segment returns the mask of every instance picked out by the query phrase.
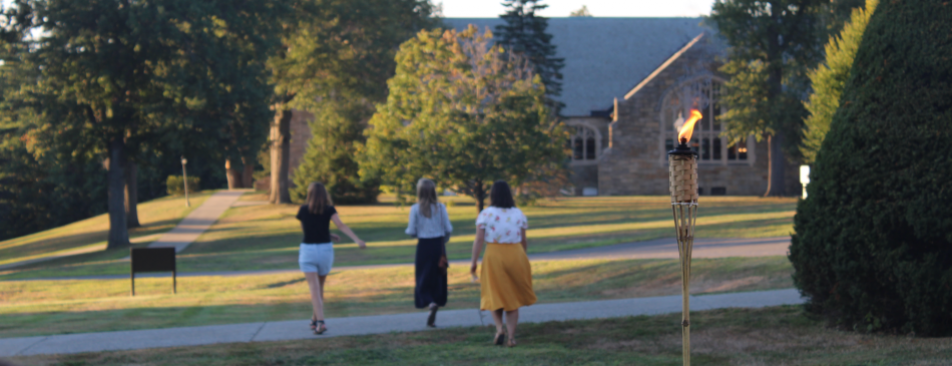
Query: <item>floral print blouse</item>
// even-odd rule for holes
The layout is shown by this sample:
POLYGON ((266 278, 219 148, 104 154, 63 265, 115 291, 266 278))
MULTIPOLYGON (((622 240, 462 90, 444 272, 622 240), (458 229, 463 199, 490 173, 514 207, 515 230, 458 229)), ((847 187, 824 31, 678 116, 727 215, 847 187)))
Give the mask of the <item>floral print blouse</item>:
POLYGON ((521 229, 527 229, 528 225, 526 217, 519 208, 499 208, 494 206, 490 206, 482 211, 479 215, 476 221, 477 228, 485 229, 485 241, 488 243, 511 244, 516 244, 521 243, 522 239, 521 234, 521 229))

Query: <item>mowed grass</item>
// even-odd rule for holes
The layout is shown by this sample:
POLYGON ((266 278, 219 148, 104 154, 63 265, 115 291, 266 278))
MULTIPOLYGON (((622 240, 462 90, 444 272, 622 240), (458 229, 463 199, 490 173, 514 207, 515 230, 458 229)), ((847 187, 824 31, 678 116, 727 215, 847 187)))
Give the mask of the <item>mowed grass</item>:
MULTIPOLYGON (((179 277, 178 294, 171 295, 171 278, 137 278, 137 296, 129 297, 129 280, 0 281, 0 338, 56 334, 286 320, 308 318, 311 311, 307 286, 302 273, 291 273, 217 277, 179 277)), ((564 302, 680 294, 680 272, 677 260, 561 260, 532 262, 534 288, 541 303, 564 302)), ((414 269, 408 265, 399 267, 337 271, 329 276, 326 291, 326 315, 330 317, 413 312, 414 269)), ((790 288, 792 268, 786 257, 746 258, 695 259, 693 266, 692 294, 790 288)), ((471 282, 466 266, 452 265, 449 272, 449 300, 447 307, 451 309, 477 309, 479 300, 479 284, 471 282)))
MULTIPOLYGON (((64 355, 18 357, 11 360, 26 365, 203 365, 508 365, 681 365, 680 314, 595 320, 520 324, 518 333, 519 345, 513 349, 488 345, 494 329, 487 327, 452 328, 421 332, 311 339, 290 341, 219 344, 215 345, 64 355)), ((803 315, 800 305, 757 309, 725 309, 691 313, 692 365, 769 365, 773 366, 948 365, 952 355, 951 338, 918 338, 843 332, 825 327, 823 323, 803 315)))
MULTIPOLYGON (((584 248, 669 237, 674 234, 670 201, 668 196, 630 197, 574 197, 540 201, 535 205, 522 208, 529 219, 529 253, 537 253, 584 248)), ((219 271, 292 269, 297 267, 297 251, 302 236, 299 222, 295 218, 299 205, 263 205, 230 208, 212 228, 178 256, 179 271, 219 271)), ((361 251, 343 234, 343 243, 335 246, 335 265, 406 263, 413 262, 416 242, 404 234, 410 207, 394 205, 391 197, 383 197, 380 205, 337 206, 341 217, 370 247, 361 251)), ((791 232, 796 203, 794 198, 726 197, 702 197, 697 224, 697 238, 732 237, 746 238, 787 236, 791 232)), ((116 274, 128 273, 128 263, 116 260, 75 261, 35 266, 0 274, 0 278, 6 279, 116 274)), ((440 197, 451 205, 448 209, 454 228, 454 235, 447 248, 450 259, 469 259, 475 232, 476 209, 471 199, 464 197, 440 197)), ((245 194, 241 200, 262 200, 267 198, 259 194, 245 194)))
MULTIPOLYGON (((40 259, 79 251, 92 253, 81 256, 91 260, 99 260, 115 257, 115 253, 105 252, 109 226, 108 214, 103 214, 60 227, 0 242, 0 266, 22 261, 40 259)), ((141 227, 129 230, 130 239, 133 243, 142 244, 154 241, 160 234, 173 228, 183 218, 195 208, 201 205, 214 191, 206 191, 190 195, 191 207, 186 207, 182 197, 165 197, 138 204, 138 214, 141 227)), ((124 250, 124 256, 128 256, 128 250, 124 250)))

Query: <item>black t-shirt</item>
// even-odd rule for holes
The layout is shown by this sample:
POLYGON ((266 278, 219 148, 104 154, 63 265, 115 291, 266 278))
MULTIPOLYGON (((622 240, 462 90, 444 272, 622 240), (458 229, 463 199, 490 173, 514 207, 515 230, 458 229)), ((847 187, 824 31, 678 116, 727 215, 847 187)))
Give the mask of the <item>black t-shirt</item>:
POLYGON ((302 243, 311 244, 331 243, 329 227, 331 217, 337 212, 334 206, 329 206, 324 208, 323 213, 319 214, 311 214, 306 204, 301 206, 296 217, 302 223, 304 234, 304 238, 302 243))

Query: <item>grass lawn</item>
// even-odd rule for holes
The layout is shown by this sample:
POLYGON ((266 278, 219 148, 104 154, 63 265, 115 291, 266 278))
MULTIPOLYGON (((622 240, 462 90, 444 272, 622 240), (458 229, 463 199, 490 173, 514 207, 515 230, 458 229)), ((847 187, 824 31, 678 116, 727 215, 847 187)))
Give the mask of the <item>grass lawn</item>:
MULTIPOLYGON (((670 198, 666 196, 635 196, 631 197, 575 197, 541 201, 536 205, 522 208, 529 219, 530 253, 558 251, 669 237, 673 236, 673 228, 670 198)), ((295 218, 298 205, 262 205, 230 208, 212 228, 177 257, 180 271, 213 271, 279 269, 297 268, 297 252, 301 237, 299 222, 295 218)), ((344 236, 344 244, 336 246, 335 265, 350 265, 413 262, 416 242, 404 234, 409 207, 398 207, 390 201, 375 205, 338 206, 339 215, 369 244, 369 249, 361 251, 344 236)), ((797 198, 721 197, 702 197, 697 224, 697 237, 773 237, 790 235, 797 198)), ((128 263, 96 257, 92 260, 77 259, 55 263, 37 265, 0 273, 0 279, 74 276, 128 273, 128 263)), ((477 213, 471 199, 464 197, 440 197, 450 203, 449 212, 456 233, 447 248, 450 259, 468 259, 475 231, 474 223, 477 213)), ((245 194, 241 200, 262 200, 267 198, 259 194, 245 194)))
MULTIPOLYGON (((570 364, 605 365, 681 365, 680 313, 587 321, 550 322, 538 324, 521 324, 519 328, 519 347, 509 349, 489 345, 493 330, 486 327, 453 328, 411 333, 400 333, 276 342, 243 343, 68 355, 19 357, 12 360, 27 365, 257 365, 485 365, 563 365, 570 364)), ((949 338, 917 338, 849 333, 827 328, 819 321, 806 318, 798 305, 758 309, 726 309, 692 313, 692 363, 698 365, 822 365, 826 366, 893 365, 948 365, 952 355, 949 338)))
MULTIPOLYGON (((104 251, 108 234, 108 214, 103 214, 57 228, 0 242, 0 265, 8 264, 21 261, 37 259, 78 251, 92 251, 88 254, 76 256, 86 261, 96 261, 112 259, 116 254, 104 251)), ((183 218, 195 208, 201 205, 214 191, 205 191, 190 196, 192 207, 185 207, 182 197, 165 197, 138 204, 139 219, 142 226, 129 231, 130 238, 133 243, 144 244, 156 240, 160 234, 172 229, 183 218)), ((67 262, 74 261, 78 258, 63 258, 67 262)), ((122 254, 128 257, 128 250, 124 250, 122 254)), ((57 265, 53 263, 46 263, 42 266, 57 265)))
MULTIPOLYGON (((303 319, 310 317, 310 306, 307 286, 301 273, 282 274, 218 277, 188 277, 179 279, 177 295, 171 295, 171 278, 145 278, 137 280, 137 296, 129 297, 129 280, 68 280, 0 281, 0 338, 55 334, 303 319)), ((680 294, 680 274, 677 260, 649 259, 643 260, 573 260, 539 261, 533 263, 534 287, 540 302, 564 302, 680 294)), ((331 272, 326 291, 326 313, 328 317, 413 312, 414 268, 406 267, 353 270, 331 272)), ((792 268, 786 257, 746 258, 696 259, 693 265, 692 294, 790 288, 792 268)), ((454 265, 450 267, 448 308, 477 308, 479 299, 479 285, 470 281, 467 267, 454 265)))

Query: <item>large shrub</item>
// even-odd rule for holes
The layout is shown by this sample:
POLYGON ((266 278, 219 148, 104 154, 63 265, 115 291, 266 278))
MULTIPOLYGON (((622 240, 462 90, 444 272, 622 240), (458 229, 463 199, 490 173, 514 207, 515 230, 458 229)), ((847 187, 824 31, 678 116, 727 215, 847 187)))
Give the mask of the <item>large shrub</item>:
MULTIPOLYGON (((184 189, 183 176, 179 175, 171 175, 167 177, 166 184, 168 195, 184 195, 184 189)), ((200 191, 200 184, 201 180, 200 177, 188 177, 188 191, 191 193, 196 193, 200 191)))
POLYGON ((796 285, 809 300, 807 310, 824 315, 839 326, 866 331, 884 330, 923 335, 952 335, 952 161, 952 5, 930 0, 883 1, 877 8, 864 35, 838 109, 818 153, 807 200, 799 202, 790 254, 796 285))

